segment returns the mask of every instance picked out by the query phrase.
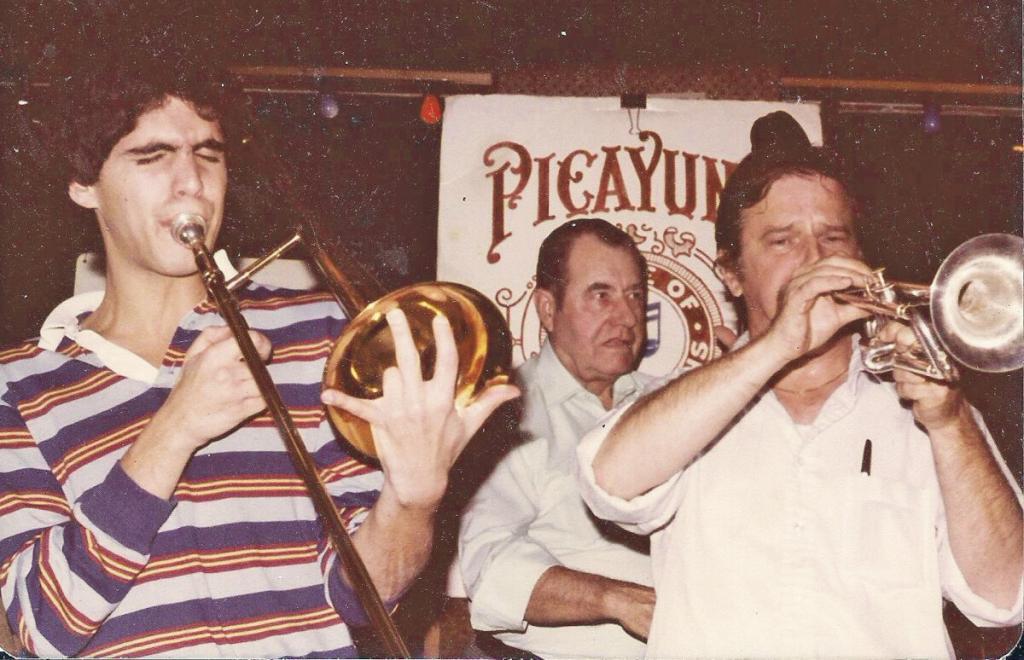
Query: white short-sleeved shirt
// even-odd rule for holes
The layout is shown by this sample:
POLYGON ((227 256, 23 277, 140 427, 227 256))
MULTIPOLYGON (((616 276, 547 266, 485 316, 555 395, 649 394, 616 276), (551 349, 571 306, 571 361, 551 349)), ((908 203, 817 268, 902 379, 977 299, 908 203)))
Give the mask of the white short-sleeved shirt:
MULTIPOLYGON (((891 387, 861 370, 858 351, 854 351, 848 379, 833 393, 813 423, 799 429, 770 390, 754 402, 717 443, 669 481, 627 502, 598 488, 591 468, 596 451, 629 402, 580 442, 581 492, 596 514, 635 531, 651 534, 657 602, 648 648, 648 657, 941 657, 953 654, 941 613, 944 595, 979 625, 1012 625, 1021 621, 1021 596, 1011 610, 998 608, 972 593, 952 556, 930 442, 891 387), (865 441, 872 444, 870 474, 862 472, 865 441)), ((1020 493, 1001 459, 1002 470, 1020 497, 1020 493)), ((998 459, 998 452, 986 430, 986 437, 998 459)))

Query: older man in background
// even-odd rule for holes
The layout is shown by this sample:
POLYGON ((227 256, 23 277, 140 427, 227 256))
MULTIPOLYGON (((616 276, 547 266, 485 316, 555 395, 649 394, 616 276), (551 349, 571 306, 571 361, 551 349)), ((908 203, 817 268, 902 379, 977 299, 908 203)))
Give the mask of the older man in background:
MULTIPOLYGON (((650 560, 643 540, 593 518, 577 493, 574 455, 579 438, 613 407, 650 380, 635 371, 645 339, 646 265, 631 237, 602 219, 584 219, 567 223, 554 230, 541 245, 537 269, 536 310, 549 339, 538 354, 524 364, 518 372, 526 394, 522 426, 527 440, 506 455, 473 498, 461 521, 460 570, 468 591, 472 624, 477 631, 487 631, 507 646, 541 656, 641 657, 654 605, 650 560)), ((510 649, 492 649, 488 636, 477 635, 482 651, 510 656, 510 649)))

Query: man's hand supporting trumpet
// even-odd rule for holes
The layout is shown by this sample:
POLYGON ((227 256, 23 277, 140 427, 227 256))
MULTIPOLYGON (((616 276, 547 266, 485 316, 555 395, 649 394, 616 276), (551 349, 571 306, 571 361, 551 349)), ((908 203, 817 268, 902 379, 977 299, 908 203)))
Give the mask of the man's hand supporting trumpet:
MULTIPOLYGON (((958 563, 972 589, 1004 607, 1010 607, 1018 597, 1024 552, 1020 502, 1009 486, 978 422, 978 416, 956 385, 930 379, 905 370, 898 369, 893 371, 896 390, 900 397, 911 404, 915 419, 925 430, 930 440, 947 519, 949 540, 958 563)), ((879 334, 881 341, 895 341, 897 353, 909 355, 917 341, 912 329, 905 324, 892 321, 879 334)))

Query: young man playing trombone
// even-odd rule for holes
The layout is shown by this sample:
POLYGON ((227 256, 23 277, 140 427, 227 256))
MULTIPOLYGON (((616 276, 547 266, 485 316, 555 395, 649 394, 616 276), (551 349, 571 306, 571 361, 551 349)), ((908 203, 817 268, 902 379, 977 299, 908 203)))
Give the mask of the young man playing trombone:
MULTIPOLYGON (((721 270, 730 292, 742 302, 749 330, 723 359, 675 379, 642 399, 582 442, 579 452, 583 493, 596 514, 636 531, 651 533, 657 603, 647 649, 651 657, 934 657, 952 654, 942 617, 942 598, 948 598, 979 625, 1011 625, 1021 622, 1022 528, 1020 496, 977 414, 954 386, 897 370, 893 386, 863 372, 850 323, 868 314, 857 307, 836 302, 830 293, 863 284, 868 273, 855 234, 855 210, 836 168, 820 149, 813 149, 790 117, 781 113, 758 120, 752 133, 753 151, 732 175, 723 194, 716 231, 721 270)), ((915 341, 910 329, 892 323, 883 333, 905 354, 915 341)))
MULTIPOLYGON (((171 220, 185 212, 205 219, 207 247, 212 247, 223 220, 232 127, 223 124, 229 100, 216 82, 168 61, 106 68, 74 84, 66 127, 69 193, 75 203, 96 213, 107 263, 105 292, 71 299, 55 309, 38 338, 0 352, 0 592, 9 624, 29 653, 44 656, 354 656, 349 626, 363 624, 363 615, 273 424, 261 412, 266 404, 216 308, 209 303, 192 252, 171 236, 171 220)), ((511 385, 492 388, 463 410, 452 404, 457 359, 448 322, 436 318, 437 364, 432 378, 424 381, 402 312, 390 314, 399 365, 385 376, 385 396, 375 401, 353 400, 337 392, 324 392, 323 402, 344 407, 372 423, 381 470, 347 454, 325 419, 319 383, 330 344, 346 320, 333 300, 323 295, 252 286, 237 294, 256 346, 272 374, 380 595, 392 603, 411 582, 430 554, 434 511, 446 487, 448 470, 472 434, 497 405, 518 393, 511 385)))

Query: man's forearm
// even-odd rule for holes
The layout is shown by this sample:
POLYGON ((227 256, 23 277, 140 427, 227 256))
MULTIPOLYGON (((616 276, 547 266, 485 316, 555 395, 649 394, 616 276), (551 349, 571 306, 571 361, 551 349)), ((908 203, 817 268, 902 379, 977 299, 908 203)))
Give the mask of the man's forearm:
POLYGON ((683 375, 663 388, 644 397, 619 420, 596 455, 593 466, 598 485, 612 495, 629 500, 662 483, 682 469, 706 448, 764 386, 786 363, 781 352, 771 346, 769 337, 765 336, 706 366, 683 375))
MULTIPOLYGON (((55 518, 51 503, 61 501, 64 496, 52 474, 31 465, 22 465, 24 483, 38 483, 30 497, 8 497, 13 491, 0 489, 0 495, 16 503, 5 512, 6 519, 0 529, 0 545, 14 553, 5 557, 9 567, 2 584, 9 607, 32 612, 20 630, 17 621, 11 622, 21 638, 35 654, 45 657, 74 656, 85 647, 129 591, 136 576, 146 568, 151 543, 173 509, 173 505, 144 491, 122 470, 114 467, 108 476, 74 501, 75 515, 63 521, 55 518), (35 529, 27 528, 24 522, 33 520, 50 524, 35 529), (65 538, 89 538, 92 543, 62 543, 65 538), (108 569, 113 564, 121 568, 115 574, 108 569)), ((3 457, 15 466, 18 459, 5 452, 3 457)))
POLYGON ((167 500, 171 498, 185 468, 194 452, 194 448, 171 438, 172 434, 153 421, 140 435, 121 459, 122 470, 140 487, 158 497, 167 500))
POLYGON ((435 508, 420 508, 402 507, 385 489, 364 522, 353 536, 353 542, 368 571, 375 586, 384 600, 394 599, 404 591, 424 567, 431 553, 435 514, 435 508))
POLYGON ((970 587, 979 595, 1000 607, 1011 607, 1018 593, 1024 562, 1024 533, 1019 502, 1001 470, 983 434, 965 405, 956 423, 929 431, 941 490, 946 512, 949 541, 955 559, 970 587))
POLYGON ((631 590, 646 590, 646 587, 594 574, 574 570, 554 565, 543 573, 532 591, 525 615, 525 621, 535 625, 565 625, 607 622, 620 622, 623 617, 622 609, 629 600, 631 590))

